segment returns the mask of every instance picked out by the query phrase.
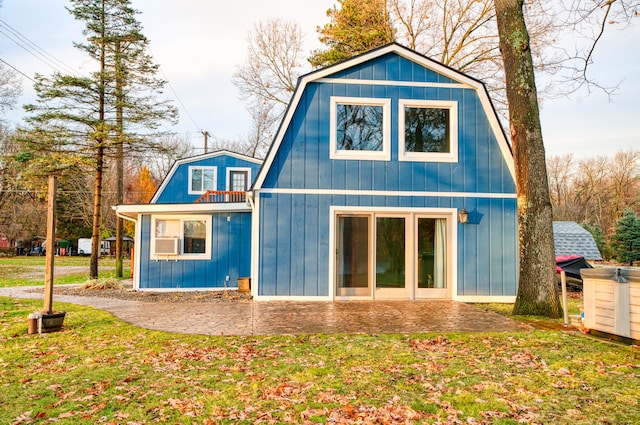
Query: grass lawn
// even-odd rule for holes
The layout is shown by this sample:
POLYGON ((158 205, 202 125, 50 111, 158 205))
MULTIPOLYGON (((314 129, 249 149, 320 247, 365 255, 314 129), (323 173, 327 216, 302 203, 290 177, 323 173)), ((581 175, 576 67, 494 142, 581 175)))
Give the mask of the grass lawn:
MULTIPOLYGON (((517 333, 444 333, 401 335, 328 335, 228 337, 174 334, 141 329, 122 322, 106 312, 83 306, 55 303, 56 308, 68 312, 62 332, 27 336, 27 315, 42 308, 42 300, 0 298, 0 424, 145 424, 149 423, 212 424, 295 423, 378 424, 635 424, 640 423, 640 349, 556 329, 517 333)), ((485 306, 507 314, 505 306, 485 306)), ((545 321, 541 318, 519 318, 530 321, 545 321)))
MULTIPOLYGON (((20 256, 18 257, 0 257, 0 287, 44 285, 44 278, 45 256, 20 256)), ((54 284, 68 284, 83 283, 87 281, 89 277, 90 257, 76 257, 64 256, 54 258, 54 284)), ((99 258, 99 278, 115 277, 115 260, 111 258, 99 258)), ((130 275, 128 258, 123 263, 124 268, 123 273, 126 279, 130 275)))

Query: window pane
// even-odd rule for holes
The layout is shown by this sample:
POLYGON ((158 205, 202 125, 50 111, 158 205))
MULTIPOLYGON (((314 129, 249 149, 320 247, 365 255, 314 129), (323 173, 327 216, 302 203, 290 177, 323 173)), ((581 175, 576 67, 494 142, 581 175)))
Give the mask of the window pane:
POLYGON ((211 190, 215 190, 215 170, 202 170, 203 176, 202 191, 211 190))
POLYGON ((247 171, 230 171, 231 187, 230 191, 247 191, 247 171))
POLYGON ((376 288, 405 288, 405 218, 376 218, 376 288))
POLYGON ((180 238, 180 220, 156 220, 155 236, 157 238, 180 238))
POLYGON ((383 151, 383 106, 365 105, 358 105, 336 104, 337 123, 336 128, 337 132, 336 137, 336 145, 338 150, 375 151, 383 151))
POLYGON ((192 191, 199 192, 203 191, 202 170, 200 169, 194 169, 192 170, 191 181, 191 185, 192 191))
POLYGON ((340 289, 347 288, 367 288, 369 284, 369 217, 356 217, 344 216, 339 218, 338 224, 339 226, 338 272, 337 274, 339 295, 347 295, 340 289))
POLYGON ((445 108, 433 108, 405 107, 405 152, 425 152, 446 153, 450 152, 449 122, 450 110, 445 108))
POLYGON ((205 253, 206 237, 206 221, 184 220, 183 253, 205 253))

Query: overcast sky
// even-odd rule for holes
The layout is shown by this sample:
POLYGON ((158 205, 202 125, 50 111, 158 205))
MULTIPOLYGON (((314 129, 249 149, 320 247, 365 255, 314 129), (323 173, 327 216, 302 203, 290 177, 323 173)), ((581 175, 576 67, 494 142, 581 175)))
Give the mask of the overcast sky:
MULTIPOLYGON (((245 61, 247 33, 257 21, 273 17, 296 21, 304 31, 308 51, 319 46, 315 27, 327 23, 326 10, 334 4, 335 0, 249 0, 231 1, 209 0, 132 0, 132 6, 143 13, 137 17, 143 26, 143 32, 150 41, 151 50, 162 71, 161 77, 169 81, 166 92, 180 110, 180 122, 171 130, 189 136, 193 144, 201 146, 203 129, 220 139, 234 139, 245 133, 250 125, 250 118, 231 81, 235 68, 245 61)), ((597 53, 590 74, 604 84, 620 83, 619 95, 611 102, 604 94, 582 92, 569 99, 544 100, 542 107, 542 126, 547 155, 571 153, 581 156, 610 155, 619 149, 640 148, 640 27, 639 23, 620 32, 611 26, 597 53)), ((86 56, 73 48, 72 41, 81 42, 83 25, 75 21, 65 9, 70 3, 65 0, 1 0, 0 19, 47 52, 73 69, 89 69, 86 56)), ((55 71, 0 33, 0 57, 30 77, 37 73, 48 75, 55 71)), ((20 105, 34 101, 32 82, 25 78, 23 95, 19 101, 20 105)), ((23 114, 20 107, 7 115, 12 124, 20 124, 23 114)))

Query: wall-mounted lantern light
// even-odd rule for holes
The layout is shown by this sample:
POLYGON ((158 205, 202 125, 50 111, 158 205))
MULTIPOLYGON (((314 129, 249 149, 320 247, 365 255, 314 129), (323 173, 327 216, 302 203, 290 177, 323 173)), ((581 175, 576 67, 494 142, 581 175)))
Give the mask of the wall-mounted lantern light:
POLYGON ((460 224, 465 224, 468 222, 468 218, 469 214, 465 208, 461 208, 458 213, 458 219, 460 224))

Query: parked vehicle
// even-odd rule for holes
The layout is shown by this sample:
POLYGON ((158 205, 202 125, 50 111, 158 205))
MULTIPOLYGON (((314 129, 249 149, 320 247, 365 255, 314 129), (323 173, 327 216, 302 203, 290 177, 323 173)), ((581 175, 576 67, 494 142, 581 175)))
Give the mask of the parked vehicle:
POLYGON ((79 238, 78 241, 78 255, 85 256, 91 255, 92 249, 92 240, 89 238, 79 238))

